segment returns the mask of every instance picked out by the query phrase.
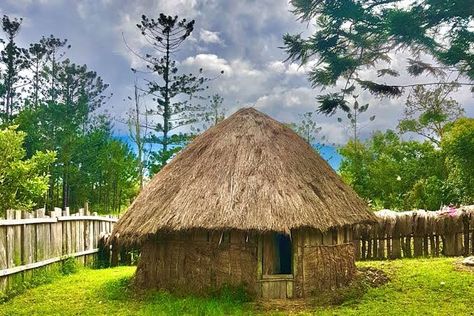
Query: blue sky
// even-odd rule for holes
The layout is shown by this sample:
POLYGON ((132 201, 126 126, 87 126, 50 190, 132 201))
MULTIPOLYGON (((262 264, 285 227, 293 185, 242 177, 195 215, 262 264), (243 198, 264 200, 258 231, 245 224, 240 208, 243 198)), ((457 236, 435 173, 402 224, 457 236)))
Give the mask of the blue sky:
MULTIPOLYGON (((144 66, 125 46, 123 39, 135 50, 141 52, 147 51, 147 45, 136 27, 141 15, 157 16, 162 12, 196 20, 195 29, 191 37, 175 57, 184 71, 195 71, 202 67, 206 75, 214 77, 223 69, 225 74, 210 83, 209 94, 218 93, 223 95, 228 116, 241 107, 252 106, 283 122, 295 122, 302 113, 316 110, 317 104, 315 98, 322 91, 311 88, 306 78, 308 68, 285 62, 286 57, 282 49, 282 36, 285 32, 310 34, 313 26, 299 23, 291 12, 292 6, 285 0, 245 0, 237 1, 215 0, 136 0, 2 0, 0 13, 25 18, 18 40, 23 46, 36 41, 43 35, 53 34, 61 38, 67 38, 72 46, 67 56, 77 63, 84 63, 97 72, 110 85, 109 92, 115 93, 103 110, 116 118, 115 131, 117 136, 127 134, 127 127, 118 121, 124 120, 132 104, 123 100, 132 93, 133 77, 130 67, 140 68, 144 66)), ((377 99, 365 92, 360 94, 360 103, 370 103, 369 111, 362 118, 361 138, 368 136, 375 130, 395 129, 402 113, 405 97, 397 99, 377 99), (368 122, 371 115, 376 115, 376 121, 368 122)), ((328 143, 343 144, 349 139, 346 126, 337 122, 337 115, 333 117, 316 116, 328 143)), ((459 91, 454 97, 465 107, 468 116, 474 116, 473 96, 467 89, 459 91)), ((403 69, 407 56, 397 53, 392 56, 392 66, 396 69, 403 69)), ((411 78, 400 78, 409 84, 411 78)), ((146 100, 148 106, 153 106, 152 100, 146 100)))

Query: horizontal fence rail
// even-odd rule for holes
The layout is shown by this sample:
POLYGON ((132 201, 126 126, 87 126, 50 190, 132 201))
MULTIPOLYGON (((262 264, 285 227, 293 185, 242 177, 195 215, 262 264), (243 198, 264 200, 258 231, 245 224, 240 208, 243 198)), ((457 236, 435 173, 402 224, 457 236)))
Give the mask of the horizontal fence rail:
POLYGON ((86 263, 87 257, 98 252, 99 239, 105 234, 110 233, 117 218, 112 216, 99 216, 95 213, 89 214, 87 207, 71 215, 69 209, 63 210, 57 208, 47 214, 43 208, 31 213, 22 211, 7 210, 5 219, 0 218, 0 292, 12 287, 20 278, 15 277, 15 283, 11 278, 26 271, 49 265, 69 257, 76 257, 81 262, 86 263))
POLYGON ((357 225, 353 227, 353 235, 355 240, 356 258, 360 260, 390 259, 414 257, 460 256, 474 254, 474 206, 467 206, 456 209, 452 208, 446 208, 435 212, 421 210, 405 212, 396 212, 388 210, 383 210, 375 213, 378 219, 378 223, 372 226, 364 225, 357 225))

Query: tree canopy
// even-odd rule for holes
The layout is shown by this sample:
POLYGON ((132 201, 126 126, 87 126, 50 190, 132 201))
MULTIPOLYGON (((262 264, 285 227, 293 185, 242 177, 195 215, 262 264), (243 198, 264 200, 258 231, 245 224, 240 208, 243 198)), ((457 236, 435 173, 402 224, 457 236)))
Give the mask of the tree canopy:
POLYGON ((471 86, 474 78, 474 54, 470 43, 474 42, 474 33, 471 25, 474 12, 474 3, 470 0, 445 1, 433 0, 412 1, 392 0, 292 0, 293 12, 302 23, 314 24, 314 34, 305 38, 300 34, 284 34, 284 47, 290 60, 305 65, 310 65, 309 79, 314 87, 339 86, 339 92, 329 93, 319 99, 319 111, 325 114, 332 114, 335 110, 346 106, 346 96, 364 89, 379 97, 399 97, 405 88, 420 84, 433 85, 452 83, 471 86), (409 55, 406 66, 406 72, 415 78, 423 74, 428 74, 434 77, 432 82, 417 82, 412 85, 398 79, 400 69, 394 69, 391 63, 392 55, 403 52, 409 55))
POLYGON ((30 208, 40 201, 48 189, 49 173, 50 168, 55 159, 55 153, 51 151, 39 151, 26 160, 26 152, 23 147, 26 135, 24 132, 17 130, 17 126, 11 126, 0 130, 0 215, 3 215, 4 211, 8 209, 19 209, 30 208))

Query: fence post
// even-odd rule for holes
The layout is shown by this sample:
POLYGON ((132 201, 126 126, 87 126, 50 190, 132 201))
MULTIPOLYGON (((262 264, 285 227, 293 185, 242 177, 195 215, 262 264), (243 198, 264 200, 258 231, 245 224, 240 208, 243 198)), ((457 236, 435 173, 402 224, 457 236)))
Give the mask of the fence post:
POLYGON ((464 249, 463 254, 464 256, 468 256, 469 254, 469 236, 470 222, 469 217, 467 213, 464 213, 462 216, 463 227, 464 233, 464 249))
POLYGON ((416 213, 414 215, 414 257, 421 257, 423 254, 423 236, 422 238, 423 232, 423 226, 424 220, 423 222, 423 217, 416 213))
MULTIPOLYGON (((0 226, 0 269, 6 269, 8 266, 7 252, 8 248, 7 239, 7 232, 8 228, 6 227, 0 226)), ((7 286, 7 277, 0 277, 0 291, 5 291, 5 290, 7 286)))
POLYGON ((469 215, 470 219, 470 225, 473 229, 472 228, 471 243, 471 254, 473 254, 474 256, 474 211, 473 209, 469 215))
POLYGON ((385 257, 385 245, 384 241, 385 235, 385 226, 380 223, 380 221, 378 221, 376 225, 377 229, 378 247, 378 256, 377 254, 378 259, 384 259, 385 257))
POLYGON ((120 248, 116 240, 116 238, 113 238, 111 244, 112 248, 111 255, 110 267, 114 267, 118 266, 119 262, 119 260, 120 248))
POLYGON ((354 226, 347 228, 352 230, 352 238, 354 246, 355 258, 357 260, 359 260, 361 256, 360 253, 360 236, 359 225, 352 225, 354 226))

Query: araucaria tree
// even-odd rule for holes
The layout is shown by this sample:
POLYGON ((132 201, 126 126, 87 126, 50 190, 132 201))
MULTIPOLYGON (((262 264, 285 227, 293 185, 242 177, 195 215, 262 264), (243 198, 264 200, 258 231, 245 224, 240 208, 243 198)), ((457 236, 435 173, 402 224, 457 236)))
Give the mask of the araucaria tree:
POLYGON ((320 101, 319 111, 326 114, 333 114, 337 109, 346 107, 346 97, 363 89, 379 97, 399 97, 407 87, 418 85, 437 85, 449 83, 472 86, 474 78, 474 64, 472 20, 474 9, 474 2, 470 0, 444 1, 430 0, 412 1, 396 0, 292 0, 293 11, 303 23, 316 23, 315 33, 306 39, 300 34, 284 36, 284 46, 289 60, 312 66, 309 78, 314 87, 322 87, 335 86, 339 88, 339 92, 326 94, 320 101), (432 81, 421 80, 411 84, 398 80, 399 70, 392 67, 390 55, 402 52, 408 55, 407 72, 414 78, 426 73, 432 76, 432 81))
POLYGON ((4 48, 0 53, 0 61, 5 67, 4 73, 2 75, 2 81, 0 85, 0 96, 2 101, 3 109, 1 112, 0 122, 5 122, 10 123, 15 113, 19 110, 20 106, 18 99, 19 94, 18 89, 22 85, 24 78, 21 73, 26 68, 28 64, 26 56, 27 51, 21 48, 16 44, 15 39, 20 30, 22 19, 7 17, 9 16, 4 15, 1 22, 1 27, 6 39, 4 40, 0 39, 0 44, 4 44, 4 48))
POLYGON ((290 123, 289 126, 309 144, 314 147, 316 141, 323 141, 325 137, 319 135, 322 129, 322 127, 318 125, 314 117, 313 118, 314 112, 307 112, 299 115, 300 119, 298 122, 290 123))
MULTIPOLYGON (((342 109, 346 114, 347 121, 342 117, 338 117, 337 119, 339 123, 347 122, 346 129, 348 129, 350 139, 351 139, 355 142, 359 141, 359 136, 360 130, 367 126, 362 124, 361 120, 361 116, 368 110, 369 104, 360 105, 357 99, 359 97, 353 94, 354 101, 351 106, 346 104, 342 109)), ((375 115, 371 115, 368 120, 371 121, 375 120, 375 115)))
POLYGON ((226 110, 224 106, 223 107, 224 98, 220 95, 216 93, 216 94, 213 95, 209 97, 209 111, 206 112, 204 119, 205 124, 207 124, 207 126, 213 126, 217 125, 220 121, 224 120, 225 116, 225 112, 226 110))
POLYGON ((156 108, 149 111, 149 116, 158 116, 160 122, 156 124, 153 128, 157 133, 148 140, 158 144, 162 147, 151 157, 153 161, 152 173, 161 169, 186 140, 186 135, 174 133, 179 128, 195 123, 200 120, 204 113, 205 105, 200 104, 203 99, 198 94, 207 88, 204 83, 210 80, 202 76, 202 69, 196 74, 180 74, 177 63, 173 56, 182 44, 192 33, 194 26, 194 20, 179 19, 178 16, 167 16, 161 13, 158 19, 149 18, 143 14, 141 22, 137 26, 155 52, 140 57, 147 63, 147 69, 157 75, 157 80, 148 80, 148 91, 156 102, 156 108))

